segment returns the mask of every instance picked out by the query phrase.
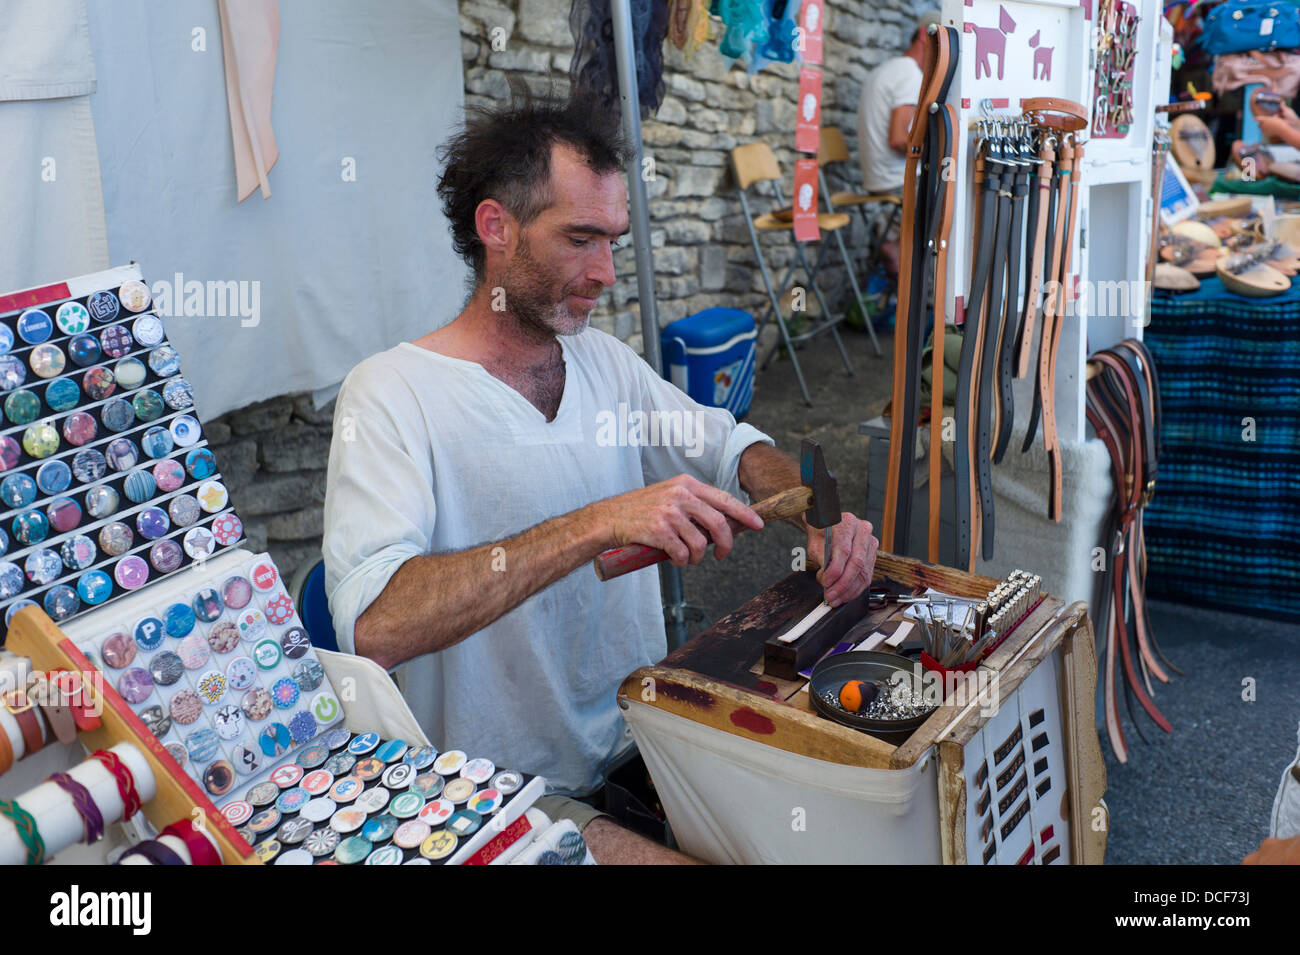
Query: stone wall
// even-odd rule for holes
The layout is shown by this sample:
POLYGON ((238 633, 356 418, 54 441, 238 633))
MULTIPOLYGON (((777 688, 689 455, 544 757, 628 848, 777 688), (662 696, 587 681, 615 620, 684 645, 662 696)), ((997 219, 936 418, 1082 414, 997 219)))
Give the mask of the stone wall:
MULTIPOLYGON (((795 65, 772 64, 753 76, 726 64, 713 40, 689 61, 669 43, 665 45, 665 99, 654 117, 642 124, 646 153, 654 158, 654 180, 647 182, 660 324, 718 305, 746 308, 759 316, 767 300, 728 168, 728 150, 760 138, 773 147, 790 184, 797 77, 795 65)), ((286 576, 319 553, 332 404, 316 412, 308 395, 285 396, 225 415, 207 427, 253 549, 269 548, 286 576)), ((573 44, 568 24, 569 4, 560 0, 460 0, 466 105, 489 105, 508 96, 508 75, 517 74, 535 91, 565 92, 573 44), (492 48, 495 28, 505 48, 492 48)), ((822 123, 841 128, 855 157, 846 184, 856 188, 860 182, 856 161, 856 110, 862 82, 870 69, 908 45, 920 6, 908 0, 883 0, 873 5, 832 0, 826 9, 822 123)), ((619 280, 592 314, 593 324, 640 348, 642 336, 636 290, 634 252, 629 246, 615 255, 619 280)), ((764 253, 777 281, 794 254, 784 236, 764 236, 764 253)), ((841 285, 839 269, 827 268, 820 287, 829 295, 841 285)), ((855 220, 853 243, 862 241, 862 230, 855 220)))

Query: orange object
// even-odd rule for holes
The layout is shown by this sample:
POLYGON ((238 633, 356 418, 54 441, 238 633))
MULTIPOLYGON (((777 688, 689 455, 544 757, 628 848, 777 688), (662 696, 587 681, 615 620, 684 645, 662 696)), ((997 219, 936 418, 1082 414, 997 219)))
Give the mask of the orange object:
POLYGON ((858 712, 866 702, 870 701, 875 695, 875 686, 871 685, 869 691, 865 682, 858 680, 850 680, 845 683, 839 692, 839 700, 842 707, 849 712, 858 712))

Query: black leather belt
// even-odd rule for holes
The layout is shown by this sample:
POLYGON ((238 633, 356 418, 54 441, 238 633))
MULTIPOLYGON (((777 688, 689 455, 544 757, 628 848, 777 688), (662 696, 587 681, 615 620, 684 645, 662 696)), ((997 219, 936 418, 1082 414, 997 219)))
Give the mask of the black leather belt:
MULTIPOLYGON (((997 436, 992 458, 993 463, 1001 463, 1009 444, 1014 420, 1014 400, 1012 390, 1013 364, 1020 327, 1020 282, 1023 266, 1022 259, 1025 216, 1025 195, 1029 193, 1030 169, 1033 161, 1023 155, 1017 157, 1018 165, 1014 172, 1011 202, 1011 221, 1007 267, 1007 290, 998 362, 999 414, 997 436)), ((1037 196, 1036 187, 1032 195, 1037 196)))

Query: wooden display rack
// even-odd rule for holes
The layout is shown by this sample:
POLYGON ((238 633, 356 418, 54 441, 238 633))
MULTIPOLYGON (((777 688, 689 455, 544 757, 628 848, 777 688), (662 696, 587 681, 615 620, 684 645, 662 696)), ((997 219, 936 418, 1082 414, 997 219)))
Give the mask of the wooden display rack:
MULTIPOLYGON (((99 729, 79 734, 79 740, 91 750, 106 749, 119 742, 131 742, 141 751, 153 770, 157 791, 156 797, 143 807, 144 814, 159 831, 175 822, 195 818, 195 809, 202 810, 205 828, 218 844, 224 864, 262 864, 246 841, 240 836, 199 786, 184 773, 153 734, 145 726, 121 697, 106 681, 100 681, 89 689, 102 718, 99 729)), ((15 614, 6 638, 6 649, 30 659, 34 669, 43 672, 62 669, 88 674, 98 671, 41 609, 29 606, 15 614)))
MULTIPOLYGON (((641 690, 653 679, 653 707, 705 726, 785 751, 845 766, 896 770, 910 767, 936 747, 938 764, 940 847, 944 864, 967 863, 965 748, 986 722, 979 703, 941 706, 900 746, 820 717, 812 708, 802 683, 779 680, 762 673, 763 642, 803 617, 822 597, 812 573, 790 575, 655 665, 638 669, 622 683, 619 702, 646 700, 641 690)), ((1075 863, 1100 864, 1104 858, 1106 831, 1091 824, 1105 790, 1105 769, 1095 725, 1096 662, 1094 637, 1086 603, 1068 605, 1049 594, 980 666, 996 676, 998 703, 1009 700, 1034 669, 1060 647, 1063 663, 1061 699, 1071 856, 1075 863)), ((959 597, 981 598, 1000 581, 881 552, 875 566, 876 584, 885 579, 917 592, 930 588, 959 597)), ((860 641, 904 610, 893 604, 844 625, 843 642, 860 641)))

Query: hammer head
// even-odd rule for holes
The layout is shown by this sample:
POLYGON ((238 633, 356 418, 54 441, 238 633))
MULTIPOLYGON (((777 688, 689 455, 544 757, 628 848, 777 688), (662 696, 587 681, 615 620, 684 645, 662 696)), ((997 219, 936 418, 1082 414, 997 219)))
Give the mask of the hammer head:
POLYGON ((841 516, 836 477, 826 468, 822 450, 818 442, 804 438, 801 444, 801 483, 812 490, 812 505, 804 516, 810 526, 821 529, 839 524, 841 516))

